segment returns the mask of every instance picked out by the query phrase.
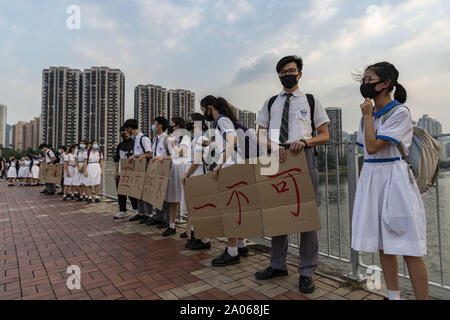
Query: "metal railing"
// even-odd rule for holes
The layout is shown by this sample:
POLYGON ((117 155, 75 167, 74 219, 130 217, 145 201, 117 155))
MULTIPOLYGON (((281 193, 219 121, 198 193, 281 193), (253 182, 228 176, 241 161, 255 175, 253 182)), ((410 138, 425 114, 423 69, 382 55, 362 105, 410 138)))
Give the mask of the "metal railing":
MULTIPOLYGON (((377 264, 375 254, 364 254, 351 249, 351 240, 353 207, 359 175, 359 160, 363 155, 358 150, 358 146, 352 142, 343 142, 339 143, 329 143, 320 147, 324 153, 324 169, 319 173, 325 177, 320 179, 321 183, 319 194, 319 210, 321 214, 321 221, 325 221, 326 230, 319 231, 320 237, 319 247, 327 250, 318 252, 321 256, 333 259, 346 264, 351 268, 351 272, 346 275, 349 279, 361 281, 365 278, 361 271, 377 264), (348 216, 342 215, 342 205, 348 205, 348 216), (341 171, 341 161, 346 159, 345 173, 341 171), (334 160, 335 170, 330 169, 329 158, 334 160), (341 183, 345 180, 348 188, 342 187, 341 183), (338 230, 334 233, 330 232, 334 226, 338 230), (332 186, 331 179, 335 184, 335 190, 332 186), (334 157, 329 157, 330 149, 334 157), (333 205, 336 207, 334 211, 330 211, 333 205), (329 201, 336 196, 336 201, 329 201), (363 260, 369 258, 371 263, 363 260), (342 224, 342 219, 347 222, 342 224), (338 155, 346 155, 341 157, 338 155)), ((440 193, 440 187, 438 181, 435 188, 427 194, 428 200, 433 192, 435 193, 436 215, 436 230, 428 230, 427 235, 436 233, 438 250, 437 255, 432 254, 425 257, 425 261, 432 259, 431 266, 439 264, 438 271, 439 281, 429 281, 430 285, 449 290, 445 277, 442 235, 440 193)), ((114 178, 114 163, 106 162, 102 188, 103 194, 109 197, 116 198, 116 192, 114 178)), ((300 243, 300 234, 289 235, 289 246, 298 248, 300 243)), ((403 272, 399 272, 399 277, 408 278, 405 264, 403 260, 403 272)), ((183 218, 178 214, 177 220, 182 222, 183 218)), ((438 137, 450 136, 450 134, 445 134, 438 137)), ((432 271, 435 277, 436 267, 432 271)), ((429 212, 426 220, 430 218, 429 212)))

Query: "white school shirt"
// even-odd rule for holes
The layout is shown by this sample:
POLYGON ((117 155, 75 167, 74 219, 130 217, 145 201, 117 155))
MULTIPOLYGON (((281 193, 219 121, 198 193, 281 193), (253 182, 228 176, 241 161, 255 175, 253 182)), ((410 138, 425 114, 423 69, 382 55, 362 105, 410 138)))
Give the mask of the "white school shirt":
MULTIPOLYGON (((226 135, 233 135, 237 137, 237 133, 234 126, 233 122, 227 117, 220 115, 218 119, 215 122, 215 141, 217 145, 218 149, 217 149, 221 158, 226 148, 226 135)), ((240 151, 239 154, 234 147, 232 154, 227 157, 226 161, 222 167, 226 167, 243 161, 240 155, 240 151)), ((218 164, 223 160, 217 160, 218 164)), ((236 147, 239 148, 239 143, 236 147)))
POLYGON ((169 141, 168 137, 166 143, 168 148, 166 149, 165 145, 164 144, 164 140, 168 133, 164 132, 163 133, 159 135, 155 135, 155 137, 153 139, 153 157, 160 156, 167 156, 170 154, 166 151, 169 147, 169 141))
MULTIPOLYGON (((91 150, 90 151, 88 163, 100 163, 100 160, 103 159, 103 153, 100 155, 99 151, 91 150)), ((88 158, 88 152, 87 150, 83 152, 83 156, 84 160, 87 160, 88 158)))
MULTIPOLYGON (((197 176, 203 174, 203 155, 207 153, 204 146, 203 148, 203 144, 210 141, 204 134, 204 132, 201 132, 194 135, 189 145, 187 153, 187 160, 186 173, 195 160, 200 163, 195 163, 198 165, 197 169, 193 172, 191 176, 197 176)), ((205 168, 206 172, 208 170, 205 168)))
MULTIPOLYGON (((293 95, 290 99, 289 112, 288 139, 284 144, 288 144, 299 141, 303 139, 307 140, 312 138, 311 115, 310 107, 305 93, 298 89, 292 93, 293 95)), ((279 143, 280 130, 281 126, 281 121, 285 103, 287 98, 287 94, 285 90, 281 90, 283 91, 278 95, 271 108, 269 117, 268 103, 270 99, 266 100, 257 117, 256 123, 260 126, 269 129, 269 139, 275 143, 279 143)), ((324 124, 329 123, 330 121, 328 116, 318 99, 315 97, 314 125, 317 129, 324 124)))
POLYGON ((55 155, 53 151, 49 149, 45 152, 45 161, 47 164, 50 163, 52 158, 56 156, 55 155))
POLYGON ((188 135, 181 136, 181 137, 182 137, 180 142, 180 136, 169 137, 167 140, 167 144, 169 151, 169 152, 172 156, 172 160, 175 161, 179 161, 181 160, 178 160, 183 158, 187 159, 187 157, 185 153, 181 158, 178 151, 176 154, 174 154, 172 144, 171 142, 174 141, 176 146, 189 148, 190 143, 190 139, 188 135))
POLYGON ((64 157, 64 162, 68 162, 67 166, 75 166, 75 157, 74 155, 69 153, 70 154, 65 154, 64 157))
POLYGON ((62 153, 60 156, 59 163, 62 164, 63 164, 65 160, 65 156, 68 155, 66 153, 62 153))
POLYGON ((396 106, 398 102, 394 100, 378 111, 373 114, 373 124, 376 136, 376 138, 391 142, 384 148, 372 155, 368 154, 365 144, 364 131, 362 124, 360 122, 356 143, 360 146, 364 148, 364 159, 368 160, 373 159, 392 159, 402 157, 396 146, 399 142, 407 156, 409 152, 409 147, 412 143, 413 129, 411 121, 411 116, 409 110, 405 107, 399 107, 383 124, 382 121, 383 115, 396 106))
POLYGON ((152 151, 152 144, 150 140, 151 139, 147 137, 141 132, 135 137, 134 144, 134 155, 139 155, 144 154, 147 152, 152 151), (142 143, 142 144, 145 150, 142 150, 141 145, 141 141, 142 143))

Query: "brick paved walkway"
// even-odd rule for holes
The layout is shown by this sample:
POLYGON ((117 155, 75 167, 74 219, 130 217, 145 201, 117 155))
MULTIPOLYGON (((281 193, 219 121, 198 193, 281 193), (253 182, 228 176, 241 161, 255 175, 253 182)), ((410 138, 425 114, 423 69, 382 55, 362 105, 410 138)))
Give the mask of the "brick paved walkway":
POLYGON ((249 258, 241 258, 241 264, 222 268, 211 268, 210 261, 224 250, 225 244, 217 240, 212 240, 212 249, 200 252, 185 250, 184 246, 185 240, 179 238, 179 232, 184 231, 182 226, 178 226, 178 233, 168 238, 161 238, 162 230, 122 220, 116 221, 111 218, 118 208, 115 202, 105 200, 99 204, 79 204, 72 201, 62 202, 60 197, 40 195, 41 187, 7 187, 6 183, 0 180, 0 299, 216 299, 354 299, 383 299, 363 290, 353 290, 344 283, 315 275, 317 289, 312 295, 301 295, 298 291, 298 277, 295 267, 289 266, 290 276, 267 281, 259 281, 254 278, 254 273, 268 265, 268 256, 252 252, 249 258), (69 265, 78 265, 81 269, 81 289, 68 290, 66 283, 69 276, 66 272, 69 265))

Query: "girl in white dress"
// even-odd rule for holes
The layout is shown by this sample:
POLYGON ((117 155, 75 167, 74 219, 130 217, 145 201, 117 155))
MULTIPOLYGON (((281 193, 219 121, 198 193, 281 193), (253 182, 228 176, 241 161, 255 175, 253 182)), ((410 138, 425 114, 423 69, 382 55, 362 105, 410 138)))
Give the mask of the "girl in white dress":
POLYGON ((388 291, 388 297, 392 300, 400 300, 398 277, 397 255, 403 256, 408 268, 416 299, 428 299, 428 277, 423 257, 426 253, 426 226, 424 206, 416 183, 411 181, 408 164, 402 157, 397 147, 398 144, 408 155, 408 149, 412 142, 413 129, 409 110, 403 106, 397 107, 405 102, 407 97, 406 90, 398 82, 399 73, 393 65, 385 61, 369 66, 364 73, 360 90, 365 100, 361 105, 362 117, 356 143, 364 148, 364 162, 357 188, 353 210, 352 229, 352 246, 354 250, 374 253, 378 251, 388 291), (383 116, 393 108, 397 109, 383 122, 383 116), (394 101, 390 94, 395 87, 394 101), (371 98, 375 103, 374 107, 371 98))
POLYGON ((24 157, 21 157, 19 161, 19 164, 18 177, 20 181, 20 186, 23 186, 25 178, 25 168, 24 157))
POLYGON ((86 151, 84 157, 85 157, 84 162, 84 183, 87 188, 88 203, 92 203, 92 186, 95 190, 95 201, 96 203, 100 202, 99 197, 101 178, 103 174, 103 155, 99 148, 98 141, 92 141, 92 148, 86 151))
POLYGON ((76 172, 78 172, 75 161, 75 146, 71 146, 73 147, 70 147, 68 152, 64 155, 64 190, 63 201, 67 201, 67 193, 70 187, 72 201, 74 197, 75 190, 73 190, 73 180, 75 176, 76 172))
POLYGON ((7 175, 8 181, 9 182, 8 186, 12 186, 14 185, 13 182, 16 181, 17 177, 17 170, 18 162, 14 156, 10 156, 10 159, 8 163, 8 171, 7 175))
POLYGON ((37 186, 39 177, 39 172, 40 166, 39 168, 40 163, 38 155, 35 155, 32 161, 31 172, 31 178, 30 178, 32 186, 37 186))
MULTIPOLYGON (((189 145, 187 155, 187 162, 185 166, 185 172, 182 179, 183 193, 180 211, 182 215, 187 215, 187 219, 189 219, 188 208, 184 191, 184 185, 187 178, 201 175, 207 173, 208 170, 206 164, 203 160, 203 155, 206 154, 205 147, 210 144, 209 140, 204 134, 208 129, 203 114, 195 113, 188 117, 186 128, 191 134, 192 139, 189 145)), ((191 223, 191 237, 187 242, 185 247, 192 250, 210 249, 211 245, 209 239, 195 239, 193 227, 191 223)), ((187 237, 187 234, 183 234, 183 238, 187 237)))
POLYGON ((169 205, 170 219, 168 228, 163 232, 162 236, 165 237, 172 235, 176 233, 175 222, 178 211, 179 205, 182 199, 183 190, 182 187, 181 179, 184 174, 185 163, 185 159, 189 142, 189 137, 183 134, 185 130, 185 122, 183 118, 179 117, 173 117, 170 122, 168 130, 169 136, 167 143, 168 150, 170 155, 168 156, 158 156, 154 159, 171 159, 172 161, 169 176, 165 200, 169 205))
POLYGON ((25 186, 30 186, 31 184, 32 173, 31 172, 31 158, 28 156, 26 156, 24 162, 24 173, 23 171, 25 186))
MULTIPOLYGON (((79 185, 77 198, 79 198, 75 201, 80 202, 85 200, 85 199, 86 187, 84 183, 85 178, 84 173, 84 157, 86 153, 87 143, 85 140, 81 140, 79 146, 79 148, 76 154, 77 155, 76 160, 76 168, 78 168, 78 172, 79 174, 78 179, 75 180, 75 184, 79 185)), ((87 201, 89 199, 87 198, 86 198, 87 201)))
POLYGON ((80 191, 81 173, 79 172, 78 157, 79 150, 79 146, 80 145, 76 144, 72 146, 73 150, 73 154, 75 165, 73 168, 72 185, 71 184, 72 193, 73 195, 72 200, 77 200, 79 199, 80 191))
MULTIPOLYGON (((239 155, 243 153, 238 150, 239 146, 237 142, 237 135, 234 124, 238 121, 233 110, 225 99, 220 97, 219 98, 209 95, 201 100, 201 107, 206 121, 214 121, 215 131, 215 142, 221 152, 216 166, 213 170, 215 174, 214 179, 218 179, 221 169, 240 162, 239 155)), ((219 267, 240 263, 240 256, 247 257, 249 252, 244 238, 228 238, 228 246, 224 253, 219 257, 212 260, 212 266, 219 267)))

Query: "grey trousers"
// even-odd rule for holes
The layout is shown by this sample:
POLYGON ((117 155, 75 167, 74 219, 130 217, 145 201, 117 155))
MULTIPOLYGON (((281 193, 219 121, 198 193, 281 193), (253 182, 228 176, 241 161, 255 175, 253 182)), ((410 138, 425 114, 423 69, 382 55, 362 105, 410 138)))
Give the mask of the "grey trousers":
MULTIPOLYGON (((300 245, 299 247, 300 263, 298 267, 298 273, 303 276, 311 277, 317 268, 318 254, 318 231, 313 231, 311 232, 305 232, 300 234, 300 245)), ((287 270, 287 265, 286 263, 288 247, 288 235, 278 236, 272 237, 271 242, 272 248, 270 266, 273 268, 281 270, 287 270)), ((316 202, 318 197, 319 177, 317 166, 317 162, 313 150, 308 148, 309 149, 305 149, 306 157, 314 190, 316 195, 316 202)))
POLYGON ((138 214, 142 215, 146 216, 145 215, 149 216, 151 215, 153 210, 153 206, 150 204, 142 200, 137 200, 137 208, 138 214))
POLYGON ((46 183, 46 189, 48 193, 55 192, 56 190, 55 184, 46 183))
POLYGON ((162 210, 155 209, 156 213, 154 217, 154 219, 159 221, 169 223, 170 221, 170 206, 168 202, 165 202, 164 201, 162 210))

